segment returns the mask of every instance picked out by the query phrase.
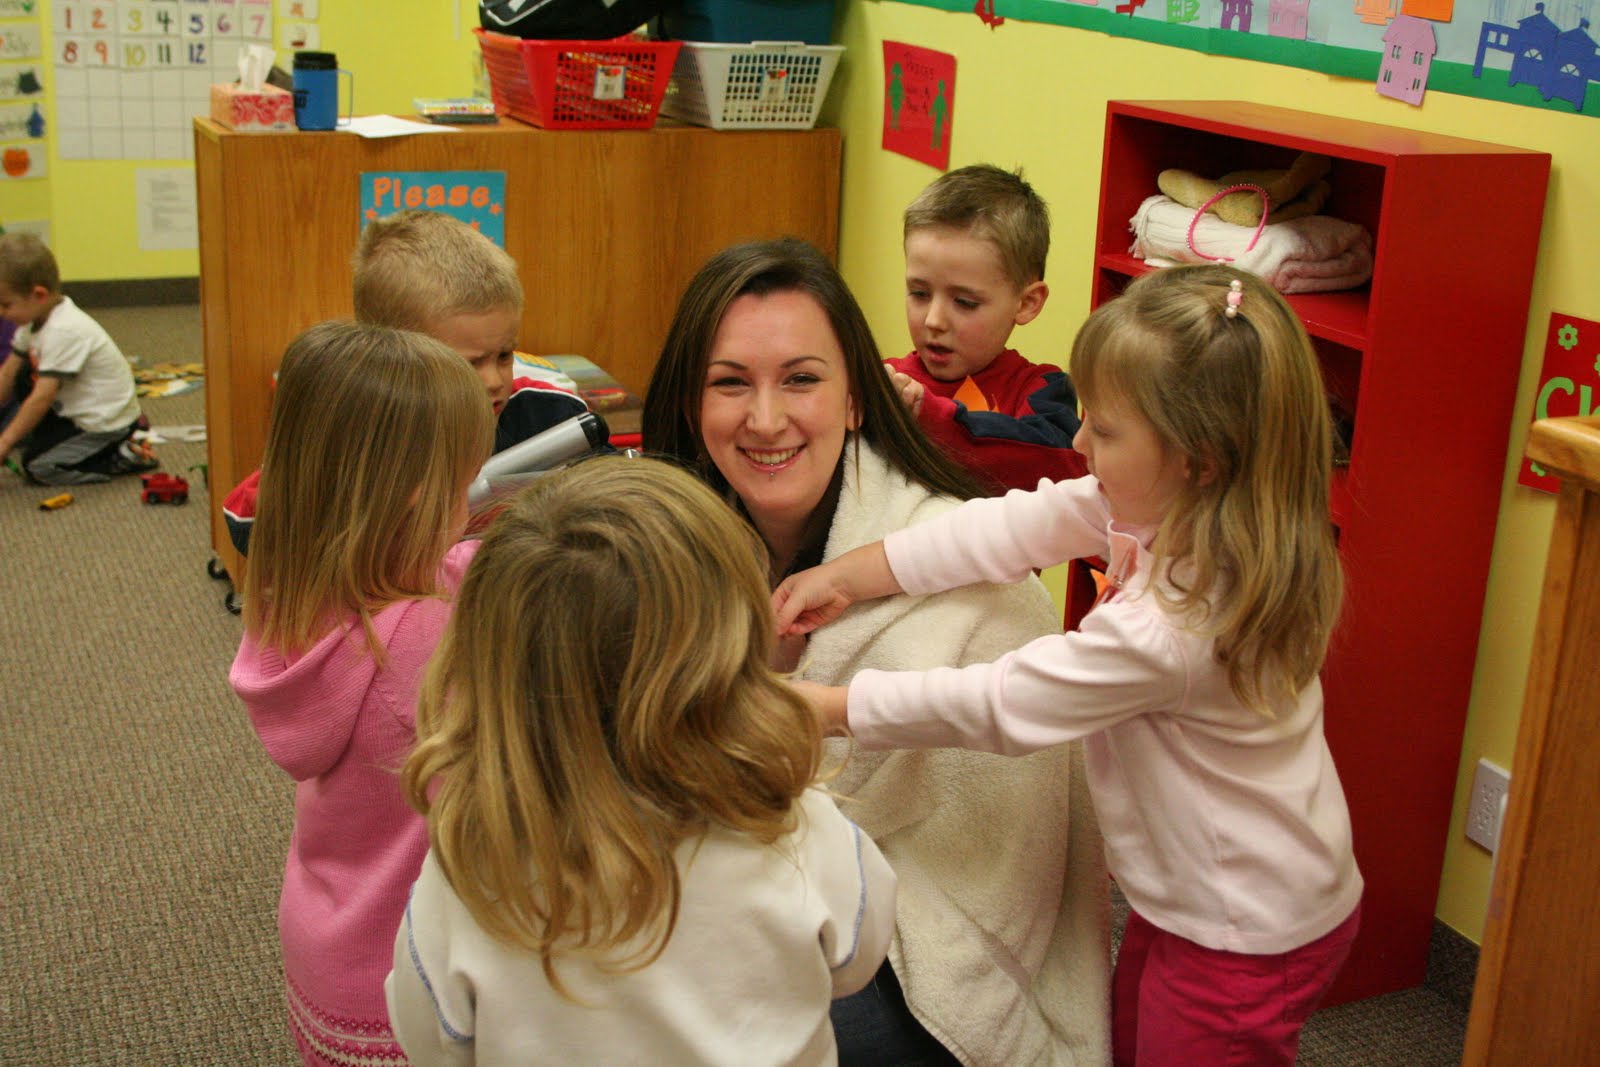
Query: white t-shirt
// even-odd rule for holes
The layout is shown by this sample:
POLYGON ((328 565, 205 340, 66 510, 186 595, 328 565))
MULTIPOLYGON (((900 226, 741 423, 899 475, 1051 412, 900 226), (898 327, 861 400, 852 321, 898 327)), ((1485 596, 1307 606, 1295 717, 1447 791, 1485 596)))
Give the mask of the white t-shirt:
POLYGON ((13 348, 27 353, 35 374, 58 379, 61 385, 51 409, 86 432, 95 433, 115 431, 130 426, 140 415, 131 367, 116 344, 99 324, 75 305, 70 297, 62 297, 42 327, 24 327, 13 341, 13 348))
POLYGON ((431 851, 423 864, 395 942, 394 969, 385 983, 391 1024, 413 1067, 475 1064, 592 1064, 610 1067, 747 1067, 836 1064, 837 1053, 828 1011, 832 999, 863 989, 885 957, 894 923, 895 876, 870 839, 840 813, 831 797, 813 788, 800 797, 796 830, 769 847, 729 830, 716 829, 678 848, 681 896, 676 926, 662 954, 642 970, 608 974, 586 958, 558 957, 557 972, 576 1001, 563 998, 546 981, 538 955, 506 946, 485 934, 450 886, 431 851))

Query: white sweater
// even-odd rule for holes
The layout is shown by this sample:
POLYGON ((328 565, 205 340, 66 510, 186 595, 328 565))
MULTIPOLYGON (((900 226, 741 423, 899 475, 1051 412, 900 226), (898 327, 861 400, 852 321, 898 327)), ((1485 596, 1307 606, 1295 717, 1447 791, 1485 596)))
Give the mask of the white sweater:
POLYGON ((1156 926, 1210 948, 1258 955, 1285 952, 1323 936, 1350 915, 1364 885, 1354 862, 1347 804, 1324 737, 1321 687, 1315 680, 1270 720, 1235 698, 1210 638, 1182 625, 1148 590, 1155 569, 1142 532, 1114 527, 1095 479, 1085 478, 973 502, 941 520, 893 535, 884 545, 896 579, 909 592, 925 592, 973 581, 1014 579, 1036 566, 1089 555, 1104 555, 1123 588, 1086 617, 1078 632, 1041 638, 988 664, 922 673, 863 673, 849 687, 849 722, 858 742, 868 748, 952 746, 1017 755, 1084 737, 1090 781, 1112 871, 1133 908, 1156 926))
MULTIPOLYGON (((1109 1063, 1109 915, 1102 845, 1089 800, 1079 747, 1072 744, 1017 760, 961 750, 879 753, 851 750, 840 774, 829 782, 844 811, 872 836, 900 878, 896 935, 889 954, 912 1011, 923 1025, 968 1067, 1081 1067, 1109 1063)), ((824 684, 845 685, 856 672, 868 668, 907 670, 987 662, 1042 635, 1060 632, 1060 617, 1042 585, 1030 575, 1016 585, 976 585, 931 596, 898 596, 856 605, 812 636, 797 676, 824 684)), ((824 557, 828 559, 955 508, 958 502, 909 483, 868 446, 846 449, 844 481, 824 557)), ((830 753, 837 761, 850 747, 836 740, 830 753)))
POLYGON ((577 1002, 559 996, 545 978, 538 955, 501 944, 483 932, 449 884, 430 851, 395 941, 394 966, 386 984, 391 1025, 413 1067, 553 1064, 655 1067, 762 1067, 832 1065, 838 1059, 828 1010, 832 999, 862 989, 884 960, 894 913, 895 877, 871 841, 844 817, 826 794, 809 789, 798 802, 799 828, 770 847, 728 830, 714 830, 678 849, 681 895, 677 924, 661 956, 640 971, 613 973, 582 957, 560 957, 556 971, 577 1002))

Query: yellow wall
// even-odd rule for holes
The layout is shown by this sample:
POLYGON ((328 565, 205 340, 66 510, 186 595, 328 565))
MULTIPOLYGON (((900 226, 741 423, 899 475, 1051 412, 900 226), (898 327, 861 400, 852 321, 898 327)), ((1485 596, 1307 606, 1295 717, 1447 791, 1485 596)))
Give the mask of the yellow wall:
MULTIPOLYGON (((1217 57, 1084 31, 1011 20, 992 32, 973 16, 896 3, 855 0, 839 22, 847 71, 831 93, 827 114, 846 131, 841 266, 885 349, 899 354, 908 346, 901 292, 900 211, 935 171, 880 148, 883 82, 880 41, 887 39, 953 53, 957 60, 951 167, 982 161, 1023 168, 1052 208, 1054 238, 1048 276, 1053 296, 1040 318, 1014 335, 1014 343, 1029 357, 1062 362, 1088 307, 1105 104, 1108 99, 1242 99, 1549 151, 1554 164, 1513 429, 1502 479, 1502 504, 1457 789, 1456 813, 1449 838, 1437 915, 1472 940, 1481 939, 1492 857, 1463 836, 1465 797, 1480 756, 1510 768, 1553 509, 1552 498, 1515 486, 1516 463, 1524 443, 1546 323, 1552 310, 1600 318, 1600 127, 1590 118, 1430 92, 1419 109, 1376 95, 1373 85, 1287 67, 1217 57)), ((1438 384, 1442 391, 1473 388, 1472 353, 1463 353, 1460 378, 1438 384)), ((1441 235, 1441 254, 1472 255, 1471 235, 1441 235)), ((1483 204, 1483 217, 1491 225, 1495 204, 1483 204)), ((1404 724, 1396 724, 1396 743, 1403 743, 1404 724)))
MULTIPOLYGON (((1032 357, 1062 360, 1087 308, 1105 104, 1111 98, 1240 98, 1550 151, 1554 166, 1516 411, 1530 412, 1543 327, 1552 309, 1600 319, 1594 289, 1600 270, 1600 129, 1592 119, 1432 92, 1419 109, 1377 96, 1372 85, 1291 68, 1216 57, 1078 30, 1012 21, 990 32, 973 16, 875 0, 853 0, 839 22, 847 52, 823 119, 846 130, 841 263, 886 352, 900 352, 907 342, 901 302, 900 211, 935 172, 921 164, 881 150, 881 40, 886 38, 951 52, 959 57, 952 166, 979 161, 1022 166, 1053 208, 1054 242, 1049 278, 1054 293, 1041 319, 1016 333, 1017 346, 1032 357)), ((1475 940, 1481 936, 1491 858, 1462 836, 1463 799, 1478 757, 1511 766, 1553 501, 1515 485, 1515 464, 1524 443, 1527 418, 1519 414, 1507 452, 1500 519, 1485 610, 1486 623, 1474 683, 1438 913, 1445 922, 1475 940)), ((415 95, 460 95, 469 90, 475 0, 459 0, 459 27, 451 4, 404 0, 379 6, 345 0, 321 0, 321 44, 356 74, 358 113, 407 112, 415 95)), ((51 158, 48 205, 22 182, 6 187, 0 217, 53 216, 56 246, 70 280, 192 276, 198 271, 193 252, 139 252, 134 224, 133 171, 140 163, 64 162, 51 158)), ((1440 390, 1473 388, 1471 353, 1463 353, 1461 376, 1440 390)), ((1470 235, 1453 235, 1445 254, 1472 255, 1470 235)), ((1484 203, 1484 218, 1492 222, 1495 204, 1484 203)))
MULTIPOLYGON (((337 52, 341 67, 354 72, 356 114, 410 113, 413 96, 466 96, 472 88, 472 59, 478 48, 469 31, 478 24, 476 0, 395 0, 381 5, 353 0, 321 0, 318 20, 320 49, 337 52)), ((135 193, 135 171, 148 168, 192 169, 188 164, 174 161, 91 161, 58 159, 52 134, 46 180, 1 184, 0 218, 51 218, 52 246, 68 281, 197 276, 198 256, 195 250, 146 251, 139 249, 135 193)), ((49 93, 53 80, 50 0, 44 1, 40 18, 46 36, 43 66, 49 93)), ((276 63, 287 71, 292 53, 280 45, 276 63)), ((53 97, 48 112, 53 121, 53 97)))

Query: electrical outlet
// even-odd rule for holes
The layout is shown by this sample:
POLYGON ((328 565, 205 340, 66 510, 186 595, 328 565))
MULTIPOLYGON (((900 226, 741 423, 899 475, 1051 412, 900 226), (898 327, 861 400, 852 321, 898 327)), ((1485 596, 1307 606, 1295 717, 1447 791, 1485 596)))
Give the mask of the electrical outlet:
POLYGON ((1498 845, 1506 797, 1509 786, 1509 773, 1487 759, 1480 759, 1475 771, 1466 822, 1466 837, 1493 853, 1498 845))

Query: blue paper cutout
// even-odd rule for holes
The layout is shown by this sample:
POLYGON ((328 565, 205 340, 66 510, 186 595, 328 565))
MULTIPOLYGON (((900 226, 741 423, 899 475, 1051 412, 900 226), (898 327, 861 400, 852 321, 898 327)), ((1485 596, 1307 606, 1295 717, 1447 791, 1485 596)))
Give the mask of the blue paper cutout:
POLYGON ((1581 17, 1578 27, 1563 32, 1544 12, 1545 3, 1538 2, 1533 15, 1521 19, 1515 27, 1487 22, 1482 23, 1478 48, 1473 68, 1473 76, 1481 78, 1486 53, 1491 50, 1508 53, 1513 57, 1507 81, 1508 87, 1526 83, 1534 86, 1544 100, 1560 99, 1572 103, 1577 112, 1583 109, 1588 82, 1600 79, 1600 56, 1595 39, 1588 34, 1589 20, 1581 17))

